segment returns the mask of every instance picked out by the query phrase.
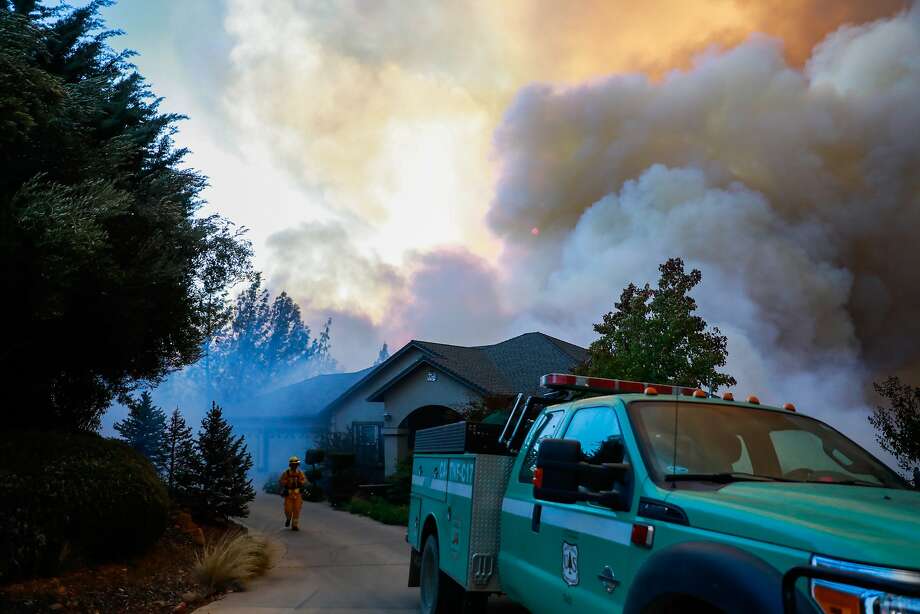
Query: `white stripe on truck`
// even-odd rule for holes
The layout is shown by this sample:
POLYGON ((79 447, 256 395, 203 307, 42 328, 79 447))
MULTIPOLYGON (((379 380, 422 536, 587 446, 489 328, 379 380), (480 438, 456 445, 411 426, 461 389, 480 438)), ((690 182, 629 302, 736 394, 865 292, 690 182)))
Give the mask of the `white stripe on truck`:
POLYGON ((472 485, 456 482, 449 482, 447 488, 448 492, 451 494, 467 498, 472 498, 472 485))
MULTIPOLYGON (((632 525, 610 517, 599 516, 576 510, 544 505, 541 514, 541 522, 559 528, 563 528, 628 546, 631 542, 632 525)), ((506 513, 525 518, 532 518, 533 510, 533 503, 505 497, 501 508, 506 513)))

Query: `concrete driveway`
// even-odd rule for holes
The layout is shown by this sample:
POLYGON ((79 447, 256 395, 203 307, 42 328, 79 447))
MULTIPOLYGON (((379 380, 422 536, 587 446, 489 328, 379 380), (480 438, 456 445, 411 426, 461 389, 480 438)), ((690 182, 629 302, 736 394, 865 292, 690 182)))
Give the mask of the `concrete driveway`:
MULTIPOLYGON (((196 610, 196 614, 273 614, 293 612, 352 613, 367 612, 418 613, 418 588, 407 588, 408 554, 404 527, 384 525, 366 518, 334 510, 323 504, 305 503, 301 518, 301 532, 284 530, 281 497, 260 494, 252 504, 250 517, 246 522, 250 527, 276 537, 285 548, 285 553, 278 565, 269 575, 253 582, 248 591, 233 594, 196 610)), ((490 612, 522 612, 518 608, 501 600, 490 600, 490 612)))

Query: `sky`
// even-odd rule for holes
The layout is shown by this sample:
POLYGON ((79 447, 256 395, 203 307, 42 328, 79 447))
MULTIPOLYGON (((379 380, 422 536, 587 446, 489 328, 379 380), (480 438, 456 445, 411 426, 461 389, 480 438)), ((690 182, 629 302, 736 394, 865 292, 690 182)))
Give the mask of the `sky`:
POLYGON ((210 178, 207 209, 248 228, 257 266, 273 290, 291 293, 314 329, 333 317, 333 353, 346 370, 370 365, 384 341, 396 349, 411 338, 468 345, 493 342, 534 329, 586 346, 594 337, 592 327, 628 282, 654 282, 658 263, 677 255, 704 273, 696 295, 702 316, 729 336, 729 371, 739 379, 739 391, 757 393, 766 402, 796 401, 869 446, 873 441, 865 420, 873 378, 918 371, 920 251, 909 233, 920 215, 918 196, 920 112, 920 12, 905 1, 768 0, 526 1, 201 0, 194 2, 124 0, 103 12, 110 25, 127 32, 113 44, 139 51, 135 62, 169 111, 188 115, 175 140, 192 151, 187 161, 210 178))

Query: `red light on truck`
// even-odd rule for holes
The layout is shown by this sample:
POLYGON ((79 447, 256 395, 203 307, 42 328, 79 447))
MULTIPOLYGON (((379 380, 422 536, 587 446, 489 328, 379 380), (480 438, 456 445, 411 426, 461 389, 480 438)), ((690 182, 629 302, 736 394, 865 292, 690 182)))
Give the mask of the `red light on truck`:
POLYGON ((652 396, 656 396, 658 393, 657 389, 654 387, 649 386, 645 388, 644 393, 645 395, 652 396))
POLYGON ((543 478, 543 468, 539 467, 534 470, 533 481, 533 485, 538 488, 542 488, 543 478))
POLYGON ((631 537, 631 542, 638 546, 646 548, 651 548, 654 540, 654 526, 642 524, 634 524, 632 528, 631 537))
POLYGON ((733 393, 729 392, 725 392, 722 397, 723 400, 728 401, 734 401, 733 393))
POLYGON ((693 397, 696 398, 706 398, 707 396, 706 392, 701 389, 695 389, 693 392, 693 397))
POLYGON ((796 408, 794 404, 790 403, 785 403, 783 407, 784 409, 789 411, 796 412, 796 408))
POLYGON ((747 398, 747 402, 750 404, 760 404, 759 398, 756 396, 752 395, 747 398))

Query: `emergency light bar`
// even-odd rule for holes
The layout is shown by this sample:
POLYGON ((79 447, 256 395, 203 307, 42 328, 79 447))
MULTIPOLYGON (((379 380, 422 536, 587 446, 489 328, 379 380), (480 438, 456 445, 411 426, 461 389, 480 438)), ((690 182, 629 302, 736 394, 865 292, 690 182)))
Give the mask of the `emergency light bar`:
POLYGON ((644 393, 649 388, 653 388, 656 394, 693 396, 697 389, 688 387, 675 386, 653 383, 649 383, 574 375, 570 374, 553 373, 541 376, 541 386, 553 390, 572 390, 594 392, 607 394, 628 393, 644 393))

